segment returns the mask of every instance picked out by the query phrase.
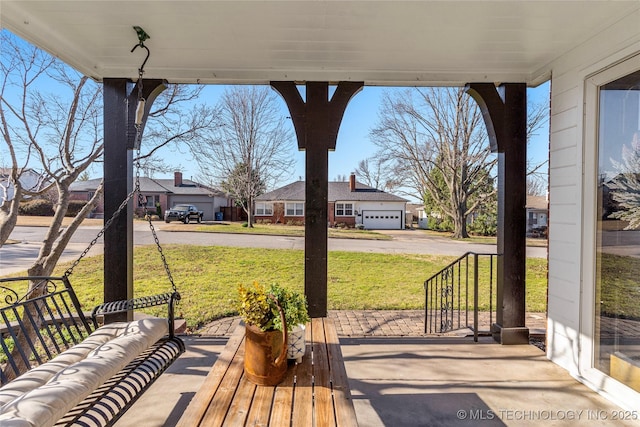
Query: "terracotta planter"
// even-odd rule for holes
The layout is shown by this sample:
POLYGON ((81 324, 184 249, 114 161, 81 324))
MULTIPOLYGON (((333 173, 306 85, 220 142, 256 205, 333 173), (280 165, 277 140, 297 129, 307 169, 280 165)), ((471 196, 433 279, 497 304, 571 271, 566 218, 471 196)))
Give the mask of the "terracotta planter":
POLYGON ((286 345, 286 332, 276 331, 262 331, 258 328, 247 324, 245 332, 245 347, 244 366, 245 374, 248 380, 253 383, 259 385, 271 386, 276 385, 283 380, 287 370, 286 345))

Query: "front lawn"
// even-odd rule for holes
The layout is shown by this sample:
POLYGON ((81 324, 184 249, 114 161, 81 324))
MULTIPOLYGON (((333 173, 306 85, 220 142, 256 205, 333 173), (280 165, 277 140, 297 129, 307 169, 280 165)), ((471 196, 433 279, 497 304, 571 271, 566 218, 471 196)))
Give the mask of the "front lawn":
MULTIPOLYGON (((239 283, 247 284, 257 280, 266 284, 274 282, 302 291, 304 287, 304 252, 300 250, 280 250, 253 248, 214 247, 179 245, 164 245, 163 248, 182 298, 177 310, 178 316, 185 318, 191 329, 216 319, 235 314, 234 303, 239 283)), ((363 253, 330 251, 328 255, 328 309, 424 309, 423 282, 455 258, 450 256, 363 253)), ((170 291, 170 285, 164 272, 155 246, 136 247, 134 263, 134 286, 136 297, 170 291)), ((103 256, 85 258, 75 269, 71 281, 84 307, 89 309, 103 301, 103 256)), ((546 260, 530 258, 527 262, 527 311, 544 312, 546 308, 546 260)), ((62 274, 69 264, 60 264, 55 274, 62 274)), ((152 314, 163 314, 162 308, 152 314)))
MULTIPOLYGON (((213 222, 209 221, 202 224, 187 224, 175 223, 162 225, 162 231, 186 231, 197 232, 220 233, 250 234, 269 235, 304 237, 305 233, 304 226, 275 224, 256 224, 252 227, 245 226, 240 222, 213 222)), ((374 240, 391 240, 392 237, 378 232, 351 228, 337 229, 339 228, 328 228, 328 237, 333 238, 361 239, 374 240)))

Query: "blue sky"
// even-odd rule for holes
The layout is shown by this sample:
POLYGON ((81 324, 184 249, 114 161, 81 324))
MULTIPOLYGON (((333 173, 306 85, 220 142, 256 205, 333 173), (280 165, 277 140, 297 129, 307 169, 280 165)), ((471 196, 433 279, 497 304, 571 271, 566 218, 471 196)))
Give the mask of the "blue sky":
MULTIPOLYGON (((369 132, 376 124, 381 97, 384 91, 392 91, 398 88, 367 86, 352 98, 346 109, 339 132, 335 151, 329 153, 329 179, 334 180, 339 176, 348 175, 355 170, 359 161, 374 155, 377 149, 369 138, 369 132)), ((528 156, 531 161, 537 163, 544 161, 548 158, 548 122, 537 133, 531 140, 528 156)), ((199 174, 197 164, 189 155, 172 152, 164 152, 163 157, 167 159, 173 158, 176 166, 180 165, 185 178, 193 178, 196 182, 199 174)), ((528 89, 528 98, 535 103, 543 102, 548 106, 549 98, 549 84, 546 83, 535 88, 528 89)), ((290 178, 289 182, 297 180, 305 175, 305 153, 298 151, 296 142, 292 154, 296 160, 296 167, 290 178)), ((217 103, 226 86, 207 86, 202 93, 200 101, 213 105, 217 103)), ((282 111, 283 116, 290 116, 286 105, 282 99, 282 111)), ((154 176, 158 178, 169 178, 171 174, 154 176)))
MULTIPOLYGON (((377 150, 376 146, 369 140, 369 132, 376 125, 381 96, 386 91, 396 90, 398 88, 386 87, 366 86, 352 98, 346 109, 339 132, 335 151, 329 153, 329 179, 334 180, 339 176, 347 176, 355 170, 359 161, 373 156, 377 150)), ((199 172, 198 165, 190 155, 184 151, 184 147, 180 150, 168 147, 158 151, 158 155, 170 166, 182 171, 185 178, 203 181, 198 179, 199 172)), ((532 139, 529 145, 528 160, 534 164, 540 163, 548 159, 548 143, 549 131, 547 122, 532 139)), ((282 184, 305 178, 305 154, 297 149, 297 144, 294 140, 291 155, 296 159, 296 166, 288 181, 282 184)), ((227 86, 222 85, 206 85, 198 102, 206 103, 212 105, 216 105, 227 86)), ((536 104, 540 103, 549 104, 549 82, 528 90, 529 100, 536 104)), ((90 169, 91 178, 102 176, 101 164, 90 169)), ((282 116, 289 117, 289 112, 283 99, 281 99, 282 116)), ((165 174, 155 174, 154 178, 172 178, 173 172, 165 174)), ((289 121, 294 136, 293 123, 289 121)), ((541 171, 546 173, 546 165, 541 171)))

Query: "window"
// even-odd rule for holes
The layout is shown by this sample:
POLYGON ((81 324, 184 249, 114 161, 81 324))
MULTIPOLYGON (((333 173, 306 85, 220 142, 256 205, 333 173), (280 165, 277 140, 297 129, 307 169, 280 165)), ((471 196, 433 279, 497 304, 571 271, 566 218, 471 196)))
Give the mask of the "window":
POLYGON ((336 203, 336 216, 353 216, 354 209, 353 208, 353 203, 336 203))
POLYGON ((597 183, 597 213, 595 271, 595 365, 597 369, 639 391, 640 385, 628 372, 637 371, 640 366, 640 295, 637 284, 640 261, 635 255, 640 245, 637 222, 640 209, 637 191, 640 185, 640 92, 640 69, 598 86, 597 97, 598 113, 596 138, 598 142, 597 183))
POLYGON ((140 198, 138 198, 138 206, 140 207, 144 206, 152 208, 155 207, 155 203, 158 202, 159 204, 159 196, 148 195, 144 196, 144 194, 142 197, 144 201, 142 204, 140 198))
POLYGON ((256 202, 255 213, 257 215, 273 215, 273 205, 272 203, 262 202, 256 202))
POLYGON ((304 203, 299 202, 301 203, 286 203, 286 216, 303 216, 304 214, 304 203))

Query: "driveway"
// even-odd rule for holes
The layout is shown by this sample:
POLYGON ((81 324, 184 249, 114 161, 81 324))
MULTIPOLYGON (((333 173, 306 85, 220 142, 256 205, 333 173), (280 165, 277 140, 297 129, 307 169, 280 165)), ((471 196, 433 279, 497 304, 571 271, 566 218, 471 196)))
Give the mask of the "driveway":
MULTIPOLYGON (((480 253, 496 253, 496 246, 458 241, 428 235, 420 230, 379 230, 379 232, 391 235, 393 240, 363 240, 330 238, 328 244, 329 251, 340 251, 403 254, 428 254, 458 256, 470 251, 480 253)), ((183 244, 242 247, 256 247, 272 249, 304 249, 304 237, 281 236, 167 231, 162 230, 164 223, 155 223, 160 244, 183 244)), ((37 256, 47 228, 34 226, 17 226, 9 238, 20 243, 4 245, 0 250, 0 276, 25 270, 37 256)), ((73 236, 62 257, 63 261, 76 259, 100 230, 100 226, 80 226, 73 236)), ((146 223, 135 223, 134 228, 134 242, 135 246, 154 244, 153 238, 146 223)), ((547 247, 527 247, 527 257, 547 258, 547 247)), ((102 252, 102 240, 100 240, 88 255, 96 255, 102 252)))

